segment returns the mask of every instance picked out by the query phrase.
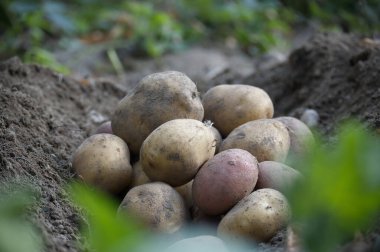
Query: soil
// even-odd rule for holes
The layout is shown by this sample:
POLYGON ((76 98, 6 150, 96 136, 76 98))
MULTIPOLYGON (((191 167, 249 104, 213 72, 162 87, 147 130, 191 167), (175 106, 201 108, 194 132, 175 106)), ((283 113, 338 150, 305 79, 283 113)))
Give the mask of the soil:
MULTIPOLYGON (((195 79, 201 91, 220 83, 244 83, 259 86, 266 90, 273 99, 277 115, 290 115, 299 116, 305 108, 313 108, 320 114, 319 129, 326 134, 331 134, 339 121, 354 116, 376 130, 380 128, 380 61, 380 42, 342 34, 323 34, 317 35, 290 54, 288 60, 279 64, 260 63, 239 55, 215 49, 194 49, 203 60, 193 56, 194 50, 177 55, 169 55, 158 61, 138 62, 129 71, 120 84, 102 79, 82 78, 78 80, 58 74, 40 66, 23 64, 19 59, 13 58, 0 64, 0 182, 32 183, 41 194, 41 202, 31 214, 31 219, 37 224, 43 235, 46 251, 79 251, 81 240, 78 230, 82 218, 78 210, 68 201, 65 186, 75 175, 71 168, 70 158, 77 146, 94 131, 97 126, 110 117, 116 104, 135 84, 138 79, 147 74, 167 69, 180 70, 186 73, 189 68, 189 76, 195 79)), ((283 250, 285 236, 283 231, 268 244, 261 247, 265 250, 283 250)), ((366 245, 370 244, 373 239, 367 238, 366 245)))

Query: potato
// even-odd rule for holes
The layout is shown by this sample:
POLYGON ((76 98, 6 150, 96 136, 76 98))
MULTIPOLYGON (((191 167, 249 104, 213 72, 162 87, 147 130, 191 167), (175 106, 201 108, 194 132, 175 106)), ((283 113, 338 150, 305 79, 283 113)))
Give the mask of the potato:
POLYGON ((214 251, 223 252, 227 252, 229 251, 222 240, 217 237, 208 235, 201 235, 203 236, 198 236, 181 240, 173 244, 164 251, 165 252, 207 252, 214 251))
POLYGON ((310 143, 312 143, 314 140, 313 134, 306 124, 296 118, 284 116, 285 117, 281 117, 275 118, 275 119, 283 123, 287 128, 289 133, 290 139, 290 145, 289 152, 292 153, 297 154, 301 154, 305 152, 308 148, 310 143))
POLYGON ((225 236, 229 235, 232 238, 242 238, 253 239, 259 242, 264 242, 270 239, 280 230, 286 226, 290 218, 290 209, 286 198, 279 192, 273 189, 266 188, 255 191, 244 198, 225 215, 218 226, 218 236, 225 236))
POLYGON ((226 136, 235 128, 247 122, 254 120, 268 118, 272 118, 274 111, 273 104, 267 93, 262 89, 252 86, 239 84, 229 85, 224 84, 213 87, 206 92, 202 100, 205 112, 205 118, 212 121, 223 136, 226 136))
POLYGON ((149 75, 142 79, 133 91, 120 101, 112 118, 112 128, 114 133, 125 140, 133 154, 138 154, 141 146, 146 137, 156 128, 162 124, 173 119, 184 118, 202 120, 204 115, 204 110, 196 86, 185 74, 174 71, 169 71, 149 75))
POLYGON ((219 131, 214 127, 212 125, 211 129, 214 135, 216 142, 215 150, 215 154, 219 152, 221 145, 223 140, 221 135, 219 131))
POLYGON ((143 169, 147 176, 153 181, 163 181, 175 187, 185 184, 192 180, 200 167, 204 163, 214 155, 215 151, 215 139, 210 127, 205 125, 199 121, 191 119, 175 119, 163 124, 151 133, 144 142, 141 148, 140 159, 143 169))
POLYGON ((230 209, 243 198, 252 192, 257 182, 258 174, 257 159, 248 152, 240 149, 230 149, 221 152, 205 163, 194 178, 193 189, 193 197, 195 204, 199 207, 201 211, 208 215, 218 215, 226 212, 230 209))
POLYGON ((185 223, 188 213, 184 202, 180 195, 173 188, 166 184, 161 182, 154 182, 145 184, 132 188, 126 195, 119 207, 118 214, 128 214, 137 218, 153 230, 168 233, 173 233, 180 229, 185 223))
POLYGON ((284 164, 278 162, 272 161, 265 161, 258 164, 259 172, 258 178, 256 186, 256 189, 271 188, 283 192, 298 180, 302 178, 302 175, 296 170, 284 164))
POLYGON ((181 186, 173 188, 181 195, 181 196, 184 200, 187 207, 190 208, 193 206, 193 202, 192 191, 193 180, 191 180, 191 181, 181 186))
POLYGON ((142 168, 140 161, 137 161, 132 167, 132 178, 130 187, 132 188, 143 184, 150 183, 151 181, 145 173, 142 168))
POLYGON ((111 121, 107 121, 103 123, 96 129, 96 130, 94 134, 98 134, 103 133, 113 134, 111 123, 111 121))
POLYGON ((130 155, 127 144, 120 138, 111 134, 101 134, 96 134, 86 139, 77 149, 73 156, 72 163, 73 168, 80 179, 87 183, 95 186, 108 192, 117 194, 125 190, 128 186, 131 180, 132 172, 132 168, 130 162, 130 155))
POLYGON ((232 131, 222 143, 221 151, 234 148, 238 148, 246 150, 256 157, 259 162, 270 160, 273 161, 283 161, 287 156, 290 144, 290 139, 289 134, 284 124, 274 119, 261 119, 259 120, 251 121, 240 126, 232 131))

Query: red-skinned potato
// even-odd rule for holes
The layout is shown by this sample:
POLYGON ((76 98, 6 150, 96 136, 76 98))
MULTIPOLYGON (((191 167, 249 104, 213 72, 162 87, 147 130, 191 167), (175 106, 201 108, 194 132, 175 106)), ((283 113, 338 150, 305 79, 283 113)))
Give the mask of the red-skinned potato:
POLYGON ((284 164, 278 162, 272 161, 265 161, 258 164, 259 171, 258 180, 256 185, 256 189, 271 188, 282 192, 294 184, 297 180, 302 178, 302 175, 296 170, 284 164))
POLYGON ((203 97, 202 102, 204 107, 206 120, 211 120, 215 125, 215 126, 223 136, 226 136, 235 128, 247 122, 254 120, 266 118, 272 118, 274 109, 273 108, 273 104, 267 93, 263 90, 254 86, 238 84, 229 85, 223 84, 214 87, 208 90, 203 97))
POLYGON ((194 179, 193 186, 193 198, 195 203, 203 213, 210 215, 218 215, 226 212, 244 197, 252 192, 257 182, 258 174, 257 159, 248 152, 240 149, 231 149, 220 152, 202 166, 194 179))
POLYGON ((271 119, 261 119, 259 120, 251 121, 240 126, 232 131, 222 142, 221 151, 229 149, 237 148, 246 150, 256 157, 259 162, 270 160, 275 161, 284 161, 287 156, 290 144, 290 139, 288 131, 285 125, 277 120, 271 119))
POLYGON ((215 151, 215 139, 210 127, 197 120, 189 119, 175 119, 163 124, 152 132, 143 143, 140 153, 140 161, 143 169, 147 176, 153 181, 161 181, 169 184, 174 187, 180 186, 187 183, 192 180, 200 167, 204 163, 214 155, 215 151))
POLYGON ((289 133, 290 139, 290 145, 289 152, 295 154, 301 154, 308 150, 309 144, 313 143, 314 139, 313 135, 311 131, 306 124, 296 118, 292 117, 285 116, 276 118, 275 119, 283 123, 287 128, 289 133))
POLYGON ((290 218, 290 207, 284 195, 273 189, 266 188, 255 191, 244 198, 229 211, 223 218, 219 224, 218 229, 218 236, 224 237, 228 236, 231 238, 243 239, 241 238, 252 239, 259 242, 265 242, 272 238, 277 232, 286 226, 290 218))
POLYGON ((132 168, 130 162, 130 155, 127 144, 120 138, 111 134, 106 134, 96 134, 86 139, 77 149, 73 156, 72 165, 76 173, 84 182, 92 185, 111 193, 119 193, 125 190, 128 186, 131 180, 132 172, 132 168))

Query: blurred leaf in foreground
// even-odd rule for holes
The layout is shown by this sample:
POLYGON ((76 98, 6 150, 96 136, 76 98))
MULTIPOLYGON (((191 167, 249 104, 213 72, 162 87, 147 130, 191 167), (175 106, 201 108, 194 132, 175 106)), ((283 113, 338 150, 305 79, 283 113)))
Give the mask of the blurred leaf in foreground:
POLYGON ((350 122, 341 127, 337 138, 337 142, 326 147, 320 142, 315 144, 309 154, 294 161, 291 165, 305 174, 305 179, 293 188, 288 194, 294 216, 294 220, 303 226, 300 234, 304 241, 306 248, 310 251, 334 251, 338 245, 353 235, 355 231, 367 228, 379 217, 380 209, 380 141, 379 137, 365 130, 363 126, 350 122))
POLYGON ((36 195, 27 189, 21 189, 13 185, 11 190, 8 188, 12 185, 2 185, 0 200, 0 252, 38 252, 43 251, 42 246, 42 241, 33 225, 27 221, 24 215, 26 214, 27 210, 36 200, 36 195))
POLYGON ((87 239, 91 250, 99 252, 140 251, 138 248, 143 242, 143 240, 148 238, 141 226, 132 219, 127 217, 117 217, 117 204, 104 194, 92 188, 91 189, 81 184, 73 184, 69 189, 72 198, 78 206, 82 207, 88 220, 88 225, 85 230, 82 227, 82 231, 87 239))

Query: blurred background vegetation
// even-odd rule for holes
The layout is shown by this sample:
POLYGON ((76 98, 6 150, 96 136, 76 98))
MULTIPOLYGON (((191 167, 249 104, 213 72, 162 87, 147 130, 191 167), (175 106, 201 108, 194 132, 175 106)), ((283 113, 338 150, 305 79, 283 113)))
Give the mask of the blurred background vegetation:
POLYGON ((181 50, 192 44, 201 42, 210 43, 218 42, 236 45, 249 55, 255 56, 272 48, 286 48, 298 29, 311 26, 324 30, 340 30, 346 32, 357 32, 371 36, 380 29, 380 5, 377 0, 351 0, 335 1, 319 0, 307 1, 297 0, 293 1, 287 0, 167 0, 119 1, 79 0, 57 1, 51 0, 3 0, 0 4, 0 60, 16 55, 28 62, 36 62, 51 67, 66 74, 70 70, 59 62, 56 52, 75 51, 72 55, 82 52, 83 47, 87 48, 85 54, 103 50, 108 53, 110 60, 117 64, 117 57, 121 52, 127 55, 157 57, 168 52, 181 50))

